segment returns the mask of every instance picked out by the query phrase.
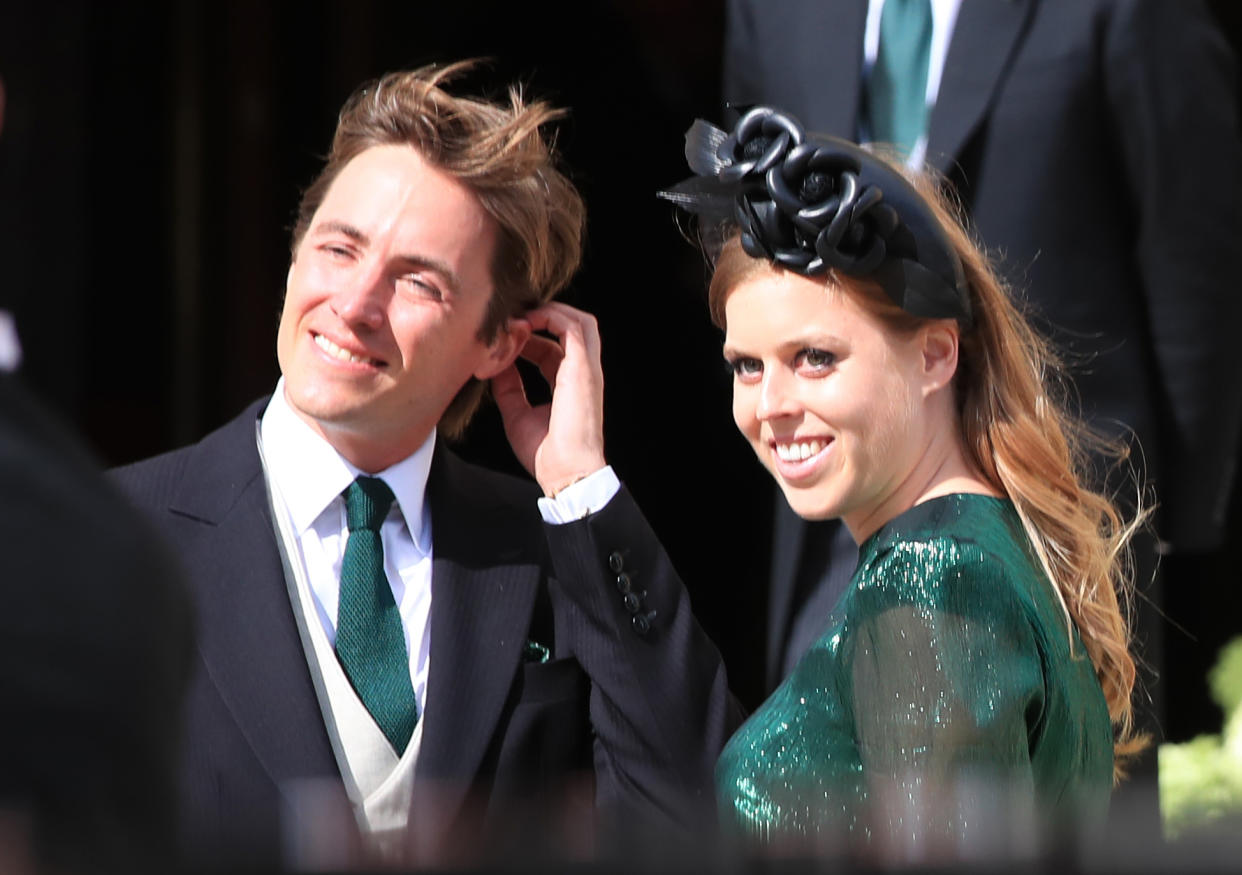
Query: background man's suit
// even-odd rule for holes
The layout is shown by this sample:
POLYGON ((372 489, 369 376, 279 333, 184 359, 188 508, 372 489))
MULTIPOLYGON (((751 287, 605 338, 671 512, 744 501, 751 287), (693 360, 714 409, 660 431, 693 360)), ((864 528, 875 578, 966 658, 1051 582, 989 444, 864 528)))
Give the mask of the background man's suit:
MULTIPOLYGON (((573 793, 594 772, 594 799, 607 813, 658 813, 680 821, 710 811, 710 777, 716 754, 737 722, 719 656, 691 617, 688 599, 657 542, 624 489, 603 510, 578 523, 546 527, 538 515, 534 485, 471 466, 438 444, 428 484, 434 547, 431 668, 410 823, 415 835, 452 853, 453 843, 476 850, 486 842, 480 828, 548 825, 529 813, 545 801, 552 817, 562 815, 560 792, 573 793), (619 570, 629 575, 641 606, 632 612, 616 586, 619 570), (530 640, 552 648, 551 661, 531 661, 525 646, 530 640)), ((292 610, 256 443, 256 420, 265 405, 260 402, 198 444, 118 470, 115 476, 138 504, 150 512, 190 570, 199 616, 199 665, 190 695, 188 749, 182 777, 186 847, 211 859, 274 860, 283 795, 301 779, 341 781, 292 610)), ((590 792, 575 797, 589 809, 590 792)))
MULTIPOLYGON (((1242 375, 1233 341, 1242 312, 1234 254, 1242 234, 1242 169, 1232 57, 1205 10, 1196 3, 1147 0, 962 0, 928 130, 927 161, 948 175, 985 245, 1003 257, 1002 271, 1031 307, 1031 314, 1068 354, 1077 395, 1090 422, 1114 436, 1132 428, 1143 449, 1137 463, 1158 490, 1160 536, 1176 549, 1203 550, 1220 543, 1233 474, 1242 402, 1242 375)), ((858 130, 866 1, 730 0, 723 97, 732 104, 771 103, 792 112, 810 129, 855 139, 858 130)), ((777 554, 771 602, 797 611, 792 589, 797 563, 777 554)), ((1138 633, 1148 638, 1148 658, 1158 662, 1158 630, 1150 620, 1138 633)), ((796 543, 805 533, 777 532, 777 542, 796 543)), ((788 620, 774 615, 769 628, 788 628, 788 620)))

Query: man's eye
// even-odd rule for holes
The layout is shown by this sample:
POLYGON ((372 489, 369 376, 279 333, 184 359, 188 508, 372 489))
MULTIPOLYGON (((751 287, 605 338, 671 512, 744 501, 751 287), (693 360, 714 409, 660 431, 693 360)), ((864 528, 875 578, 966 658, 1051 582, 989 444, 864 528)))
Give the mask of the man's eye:
POLYGON ((442 301, 444 297, 439 287, 433 283, 416 276, 408 275, 398 278, 398 287, 407 295, 420 298, 442 301))
POLYGON ((339 244, 328 243, 320 246, 319 249, 329 257, 335 260, 342 260, 352 258, 352 252, 349 247, 339 244))

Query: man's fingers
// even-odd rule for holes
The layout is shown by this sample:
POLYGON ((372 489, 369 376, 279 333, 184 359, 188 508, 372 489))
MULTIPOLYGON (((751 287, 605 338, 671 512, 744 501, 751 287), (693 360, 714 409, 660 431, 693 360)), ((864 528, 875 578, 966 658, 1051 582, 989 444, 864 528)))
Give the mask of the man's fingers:
POLYGON ((560 364, 566 352, 558 342, 549 338, 532 334, 520 353, 521 357, 536 365, 543 377, 549 385, 553 385, 560 364))
POLYGON ((535 331, 546 331, 560 338, 561 344, 567 351, 576 343, 580 343, 589 356, 597 356, 600 344, 596 318, 590 314, 559 302, 550 302, 524 315, 535 331))
POLYGON ((524 357, 538 365, 541 373, 549 385, 554 385, 562 362, 572 362, 572 374, 593 373, 599 379, 601 344, 595 316, 559 302, 552 302, 525 314, 532 330, 556 336, 556 343, 543 336, 531 334, 532 342, 538 336, 541 342, 531 347, 531 354, 522 353, 524 357))
POLYGON ((504 420, 508 421, 513 417, 530 408, 521 377, 515 365, 511 365, 490 379, 493 398, 504 420))

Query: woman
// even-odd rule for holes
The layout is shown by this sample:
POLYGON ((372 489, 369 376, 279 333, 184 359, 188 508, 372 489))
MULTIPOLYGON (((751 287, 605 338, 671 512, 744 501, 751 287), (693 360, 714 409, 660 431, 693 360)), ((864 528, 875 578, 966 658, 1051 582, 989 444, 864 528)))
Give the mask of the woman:
POLYGON ((1012 305, 986 261, 925 181, 913 183, 877 156, 838 139, 806 136, 795 120, 770 108, 756 107, 727 135, 700 120, 687 135, 687 156, 696 176, 662 195, 709 219, 728 211, 733 229, 718 258, 709 292, 713 320, 725 330, 725 355, 734 375, 734 419, 797 513, 808 519, 841 518, 861 547, 859 566, 819 640, 783 684, 730 741, 717 766, 721 815, 743 831, 771 842, 860 842, 899 852, 916 847, 953 852, 1032 810, 1040 827, 1078 826, 1101 818, 1122 759, 1143 745, 1132 736, 1130 696, 1136 674, 1117 593, 1125 590, 1122 556, 1133 528, 1107 498, 1084 486, 1079 463, 1083 431, 1052 399, 1044 382, 1051 355, 1012 305))

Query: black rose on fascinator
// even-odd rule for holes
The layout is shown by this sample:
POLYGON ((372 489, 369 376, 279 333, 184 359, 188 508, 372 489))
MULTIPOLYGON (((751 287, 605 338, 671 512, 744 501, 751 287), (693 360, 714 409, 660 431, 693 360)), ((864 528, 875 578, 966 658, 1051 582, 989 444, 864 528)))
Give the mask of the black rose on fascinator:
POLYGON ((769 107, 754 107, 744 114, 730 134, 698 119, 686 134, 686 157, 695 176, 658 195, 709 221, 737 224, 743 249, 752 256, 767 258, 802 275, 815 276, 833 269, 850 276, 873 278, 899 306, 915 315, 970 322, 969 299, 959 259, 926 202, 899 171, 854 144, 833 137, 806 134, 793 117, 769 107))

